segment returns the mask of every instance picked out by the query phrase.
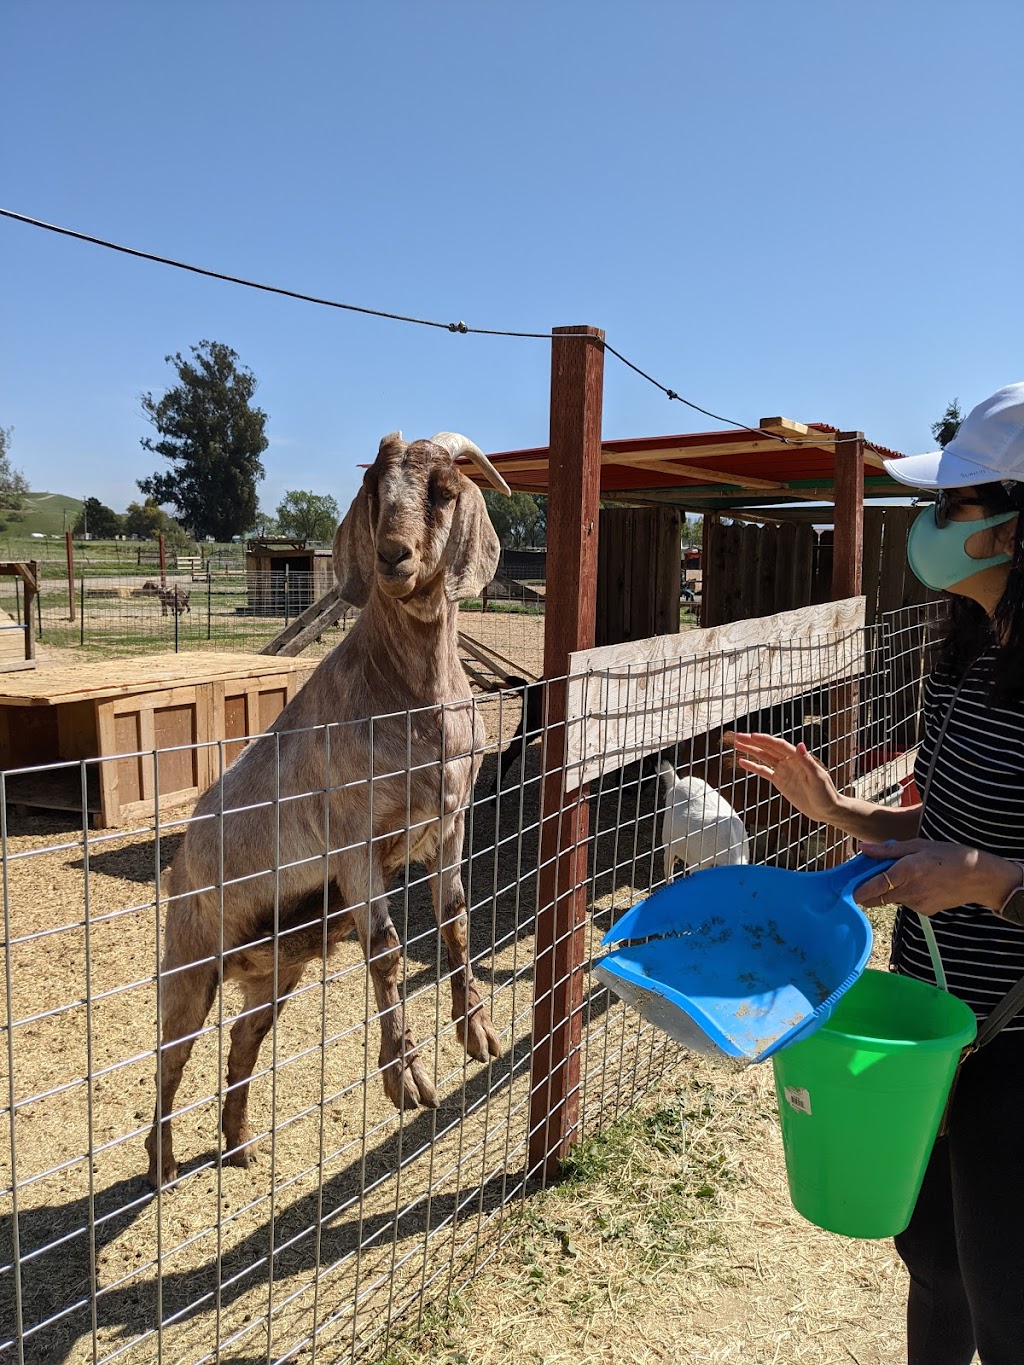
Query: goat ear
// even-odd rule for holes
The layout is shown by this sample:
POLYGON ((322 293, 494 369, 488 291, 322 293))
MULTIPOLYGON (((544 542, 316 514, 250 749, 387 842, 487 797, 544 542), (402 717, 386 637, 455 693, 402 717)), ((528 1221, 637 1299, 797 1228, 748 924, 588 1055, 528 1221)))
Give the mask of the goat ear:
POLYGON ((450 601, 459 601, 476 595, 492 580, 499 559, 500 542, 491 524, 481 492, 468 478, 461 476, 462 488, 457 500, 445 554, 445 594, 450 601))
POLYGON ((374 553, 369 524, 369 509, 365 490, 361 487, 335 534, 333 545, 333 565, 341 597, 350 604, 361 608, 367 604, 373 580, 374 553))

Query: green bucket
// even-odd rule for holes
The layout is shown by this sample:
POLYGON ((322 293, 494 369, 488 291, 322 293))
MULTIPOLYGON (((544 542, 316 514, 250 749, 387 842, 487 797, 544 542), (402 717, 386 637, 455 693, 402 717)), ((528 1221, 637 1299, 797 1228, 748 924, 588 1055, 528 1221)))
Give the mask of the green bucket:
POLYGON ((961 1000, 931 985, 888 972, 868 970, 848 989, 825 1024, 811 1036, 775 1054, 773 1061, 789 1187, 794 1208, 815 1225, 850 1237, 875 1238, 895 1236, 909 1224, 961 1053, 977 1034, 975 1015, 961 1000))

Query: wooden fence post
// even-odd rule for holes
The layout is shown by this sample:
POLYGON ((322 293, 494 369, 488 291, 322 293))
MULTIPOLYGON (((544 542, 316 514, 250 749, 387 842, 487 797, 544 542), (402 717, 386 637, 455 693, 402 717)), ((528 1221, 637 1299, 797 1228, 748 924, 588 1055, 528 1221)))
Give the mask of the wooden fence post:
POLYGON ((65 532, 69 610, 69 622, 75 622, 74 574, 74 558, 72 532, 65 532))
POLYGON ((574 1140, 579 1126, 579 1087, 584 975, 589 819, 585 788, 565 795, 563 785, 566 742, 566 679, 571 653, 594 646, 604 355, 602 329, 582 326, 554 328, 552 342, 547 563, 549 584, 559 585, 546 602, 544 675, 548 679, 542 789, 537 914, 528 1175, 553 1176, 574 1140))
POLYGON ((165 537, 162 532, 158 534, 159 557, 160 579, 161 587, 166 587, 166 552, 165 537))
POLYGON ((41 580, 41 564, 37 559, 27 562, 27 573, 23 574, 24 584, 25 644, 25 660, 34 660, 36 655, 35 644, 35 628, 34 613, 41 580))

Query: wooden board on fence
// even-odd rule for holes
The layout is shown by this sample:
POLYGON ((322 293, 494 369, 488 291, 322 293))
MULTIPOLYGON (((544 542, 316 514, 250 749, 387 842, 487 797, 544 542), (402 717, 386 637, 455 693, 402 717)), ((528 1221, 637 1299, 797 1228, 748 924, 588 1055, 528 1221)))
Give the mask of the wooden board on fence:
POLYGON ((767 708, 820 687, 851 679, 864 671, 864 598, 859 597, 675 635, 584 651, 571 655, 567 710, 566 790, 571 790, 603 773, 756 710, 767 708))

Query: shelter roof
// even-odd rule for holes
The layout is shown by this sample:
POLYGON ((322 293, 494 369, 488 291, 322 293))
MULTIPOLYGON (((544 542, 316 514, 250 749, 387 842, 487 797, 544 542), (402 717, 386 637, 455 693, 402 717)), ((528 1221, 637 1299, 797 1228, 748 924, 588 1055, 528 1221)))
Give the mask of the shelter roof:
MULTIPOLYGON (((741 428, 660 436, 602 441, 601 498, 635 504, 667 503, 696 513, 811 501, 833 501, 836 439, 840 429, 822 423, 804 424, 782 417, 762 418, 758 429, 741 428)), ((549 452, 546 446, 487 455, 514 491, 543 494, 548 492, 549 452)), ((864 497, 906 496, 908 490, 885 473, 883 458, 899 457, 901 453, 865 440, 864 497)), ((484 487, 487 479, 474 466, 461 462, 462 472, 484 487)))

